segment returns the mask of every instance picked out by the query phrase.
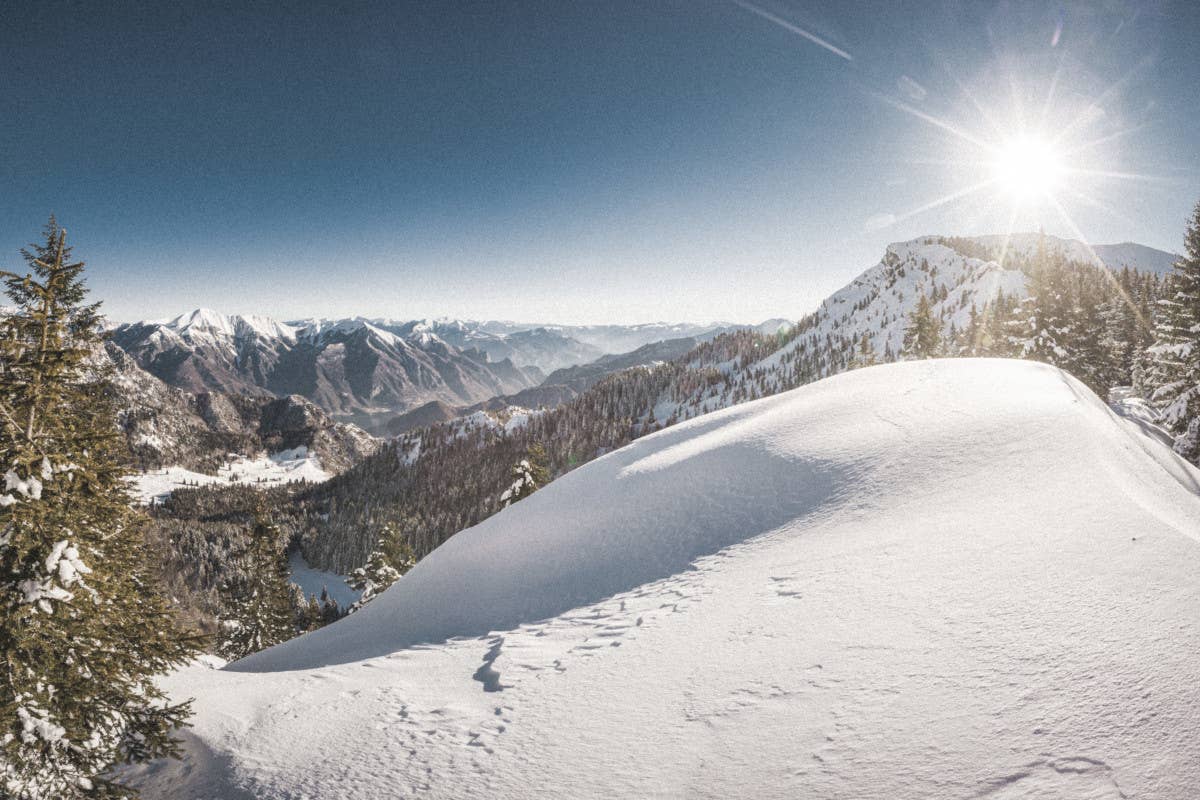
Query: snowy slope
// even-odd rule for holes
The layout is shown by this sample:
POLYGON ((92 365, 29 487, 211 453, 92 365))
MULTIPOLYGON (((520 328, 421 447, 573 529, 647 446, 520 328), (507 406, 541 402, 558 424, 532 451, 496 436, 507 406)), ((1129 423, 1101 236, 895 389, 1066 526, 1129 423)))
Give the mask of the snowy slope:
POLYGON ((140 775, 151 798, 533 797, 1026 798, 1143 798, 1189 800, 1200 795, 1200 538, 1200 475, 1064 373, 1032 362, 958 359, 901 363, 860 370, 668 428, 592 462, 446 543, 362 613, 218 671, 197 665, 166 680, 174 696, 197 698, 189 764, 162 763, 140 775))
MULTIPOLYGON (((1127 265, 1145 271, 1167 272, 1175 255, 1133 243, 1095 246, 1036 233, 956 238, 928 236, 889 245, 880 261, 822 302, 818 308, 795 324, 780 327, 795 334, 783 346, 765 351, 762 355, 716 365, 724 378, 687 393, 671 390, 654 408, 653 419, 688 419, 733 405, 748 397, 765 396, 847 370, 857 358, 864 336, 878 360, 891 360, 901 353, 910 317, 922 295, 928 296, 933 313, 940 322, 943 339, 949 341, 970 327, 973 311, 981 311, 1002 293, 1010 299, 1026 297, 1028 279, 1021 267, 1028 267, 1041 245, 1065 258, 1117 270, 1127 265)), ((704 369, 712 365, 692 361, 691 368, 704 369)), ((772 322, 760 327, 760 332, 771 333, 772 322)))
POLYGON ((910 317, 922 294, 931 298, 931 310, 941 322, 943 337, 968 327, 973 308, 981 310, 1001 294, 1021 298, 1027 296, 1027 278, 1019 269, 1007 269, 995 261, 966 256, 932 236, 888 245, 882 260, 823 301, 818 308, 795 325, 795 336, 782 346, 741 364, 727 363, 718 366, 728 380, 706 386, 688 397, 666 396, 654 409, 654 419, 688 419, 728 407, 740 401, 729 392, 737 385, 757 396, 771 395, 818 377, 825 377, 847 370, 864 336, 880 361, 900 353, 910 317))
POLYGON ((346 582, 346 576, 311 567, 297 548, 288 552, 288 564, 291 583, 296 584, 306 597, 314 596, 320 598, 323 592, 345 610, 362 596, 362 592, 351 588, 346 582))
MULTIPOLYGON (((1146 272, 1165 274, 1171 271, 1178 255, 1133 242, 1091 245, 1075 240, 1045 235, 1044 240, 1048 251, 1056 251, 1069 260, 1095 264, 1098 260, 1100 264, 1114 270, 1119 270, 1126 267, 1146 272)), ((1029 257, 1035 253, 1043 234, 1027 232, 1008 235, 989 235, 970 237, 974 241, 998 251, 1005 248, 1016 254, 1029 257)))
POLYGON ((153 500, 162 501, 176 489, 185 486, 240 483, 265 487, 300 480, 319 482, 327 480, 333 475, 323 469, 318 458, 305 447, 299 447, 253 458, 237 454, 229 454, 229 459, 219 467, 215 475, 196 472, 177 466, 156 469, 132 475, 127 478, 134 496, 144 503, 149 503, 153 500))

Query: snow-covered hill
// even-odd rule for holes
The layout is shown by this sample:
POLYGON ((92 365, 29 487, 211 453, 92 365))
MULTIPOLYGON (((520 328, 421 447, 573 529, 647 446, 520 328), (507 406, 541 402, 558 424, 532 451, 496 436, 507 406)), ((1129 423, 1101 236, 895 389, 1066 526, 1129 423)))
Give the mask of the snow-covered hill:
POLYGON ((882 356, 888 348, 893 353, 901 353, 905 329, 921 295, 929 295, 934 313, 942 320, 944 335, 952 329, 962 330, 969 324, 972 305, 980 309, 1001 293, 1022 298, 1026 293, 1026 277, 1020 270, 1006 267, 995 261, 966 256, 931 237, 890 244, 881 262, 823 301, 816 314, 816 322, 799 341, 814 343, 826 338, 837 337, 856 342, 867 333, 876 352, 882 356))
POLYGON ((359 614, 218 671, 197 665, 166 680, 173 696, 197 698, 187 764, 162 763, 140 775, 150 798, 534 797, 1123 798, 1190 800, 1200 792, 1200 490, 1200 474, 1063 372, 1032 362, 957 359, 901 363, 859 370, 669 428, 593 461, 443 545, 359 614))
POLYGON ((1010 237, 986 236, 959 238, 928 236, 888 245, 882 259, 821 303, 815 311, 785 330, 794 333, 784 345, 756 357, 719 366, 726 379, 682 397, 674 391, 654 408, 654 419, 686 419, 729 406, 745 396, 764 396, 846 370, 857 356, 864 337, 877 360, 890 360, 901 354, 910 316, 922 295, 927 296, 945 341, 970 328, 972 316, 1003 294, 1013 300, 1028 296, 1028 277, 1021 267, 1032 263, 1041 241, 1049 253, 1057 253, 1064 258, 1118 270, 1125 265, 1145 271, 1167 271, 1173 255, 1137 244, 1101 245, 1091 250, 1081 242, 1032 233, 1017 233, 1010 237), (1100 265, 1091 253, 1100 255, 1100 265))
MULTIPOLYGON (((1171 271, 1178 255, 1136 243, 1100 244, 1090 246, 1080 241, 1045 235, 1044 239, 1047 250, 1057 251, 1068 259, 1093 264, 1099 263, 1113 270, 1119 270, 1126 267, 1145 272, 1165 274, 1171 271)), ((971 240, 999 251, 1005 247, 1011 252, 1029 257, 1034 254, 1043 235, 1038 233, 1015 233, 1009 236, 991 235, 971 237, 971 240)))

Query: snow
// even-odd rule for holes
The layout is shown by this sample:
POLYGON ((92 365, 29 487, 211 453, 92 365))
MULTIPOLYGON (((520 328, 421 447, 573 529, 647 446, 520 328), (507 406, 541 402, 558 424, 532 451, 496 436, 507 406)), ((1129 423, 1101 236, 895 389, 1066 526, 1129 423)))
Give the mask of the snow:
POLYGON ((587 464, 447 542, 360 613, 217 671, 201 665, 171 675, 163 685, 174 698, 196 697, 194 727, 185 734, 190 763, 163 762, 137 772, 147 797, 503 797, 1130 798, 1189 800, 1200 795, 1200 503, 1200 473, 1055 367, 1020 361, 948 359, 866 368, 670 427, 587 464))
MULTIPOLYGON (((1094 264, 1098 262, 1114 271, 1126 267, 1162 275, 1171 272, 1178 255, 1132 242, 1091 245, 1078 240, 1066 239, 1045 235, 1044 240, 1049 250, 1057 251, 1069 259, 1094 264)), ((1042 234, 1029 232, 1009 235, 990 235, 971 237, 973 241, 999 250, 1007 245, 1008 251, 1029 257, 1036 253, 1042 234)))
POLYGON ((249 334, 270 340, 295 341, 297 330, 293 327, 264 316, 253 315, 237 316, 228 316, 209 309, 199 308, 174 318, 164 323, 147 323, 151 324, 163 324, 166 330, 195 342, 227 339, 242 335, 249 334))
POLYGON ((298 549, 293 549, 288 556, 291 582, 299 586, 306 596, 315 596, 319 598, 324 588, 330 597, 338 603, 343 609, 347 608, 359 599, 361 592, 353 589, 346 583, 345 576, 331 572, 323 571, 310 567, 298 549))
POLYGON ((126 477, 134 494, 143 504, 165 499, 174 489, 189 485, 205 485, 236 482, 252 484, 275 484, 298 480, 323 482, 332 476, 322 468, 318 458, 302 446, 271 455, 251 458, 244 455, 230 454, 229 460, 220 466, 216 475, 195 472, 179 466, 172 466, 126 477))
MULTIPOLYGON (((447 422, 453 429, 455 438, 460 438, 481 430, 490 430, 510 434, 526 426, 531 419, 545 413, 545 409, 532 409, 515 405, 509 405, 500 410, 478 410, 468 415, 447 422)), ((414 454, 407 462, 411 464, 416 460, 418 454, 414 454)))
POLYGON ((931 302, 933 313, 943 320, 942 335, 948 335, 952 327, 960 332, 969 325, 972 305, 981 309, 1002 293, 1011 297, 1023 297, 1027 295, 1026 278, 1018 269, 1006 269, 996 262, 967 257, 928 238, 889 244, 884 259, 824 301, 818 311, 817 324, 789 345, 775 352, 754 366, 772 372, 794 351, 804 346, 814 348, 834 335, 855 343, 862 335, 867 335, 877 356, 882 357, 889 345, 893 353, 901 353, 906 329, 922 294, 930 294, 932 289, 946 287, 947 295, 943 300, 931 302))

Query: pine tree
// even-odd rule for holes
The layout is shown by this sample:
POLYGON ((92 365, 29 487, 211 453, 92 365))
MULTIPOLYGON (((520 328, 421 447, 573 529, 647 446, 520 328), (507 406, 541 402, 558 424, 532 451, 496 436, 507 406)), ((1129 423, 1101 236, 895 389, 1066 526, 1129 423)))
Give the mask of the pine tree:
POLYGON ((1185 255, 1175 263, 1156 314, 1155 343, 1149 350, 1153 359, 1149 381, 1155 388, 1152 400, 1161 411, 1163 424, 1177 436, 1176 450, 1190 460, 1200 463, 1200 401, 1200 203, 1197 203, 1185 234, 1185 255))
POLYGON ((267 522, 260 511, 256 516, 249 543, 238 559, 239 571, 225 584, 226 609, 220 620, 218 654, 229 660, 235 660, 292 638, 296 632, 288 565, 280 546, 282 535, 278 527, 267 522))
POLYGON ((903 348, 905 357, 915 359, 933 358, 940 354, 940 326, 938 320, 934 317, 929 299, 923 292, 909 318, 909 324, 905 333, 903 348))
POLYGON ((862 368, 874 365, 876 362, 876 356, 875 351, 868 333, 864 332, 859 339, 854 358, 850 365, 852 369, 862 368))
POLYGON ((289 586, 292 607, 295 633, 299 635, 322 627, 323 622, 320 607, 315 596, 305 596, 303 588, 292 582, 289 586))
POLYGON ((1112 288, 1113 277, 1106 268, 1077 263, 1073 269, 1072 303, 1069 310, 1070 328, 1063 341, 1070 352, 1062 366, 1101 396, 1106 398, 1111 387, 1123 383, 1119 349, 1113 346, 1114 342, 1105 336, 1112 304, 1120 302, 1121 293, 1112 288))
POLYGON ((305 626, 305 632, 315 630, 321 627, 325 624, 322 606, 315 595, 310 595, 308 598, 304 616, 305 626))
POLYGON ((1072 314, 1073 305, 1067 273, 1064 263, 1057 253, 1052 256, 1047 254, 1043 235, 1040 240, 1029 280, 1029 296, 1016 307, 1009 327, 1014 343, 1019 347, 1019 356, 1066 368, 1071 350, 1067 338, 1074 333, 1072 314))
POLYGON ((122 442, 109 399, 107 376, 95 356, 101 341, 98 304, 84 304, 83 263, 72 261, 64 232, 51 217, 42 242, 22 251, 29 274, 3 273, 11 309, 0 321, 0 470, 6 472, 0 504, 0 648, 7 664, 0 676, 0 782, 4 796, 16 798, 109 798, 133 796, 109 771, 118 763, 146 761, 179 752, 171 733, 188 716, 187 704, 169 704, 152 679, 186 661, 195 651, 198 639, 180 634, 156 591, 144 558, 143 516, 131 507, 120 464, 122 442))
POLYGON ((525 456, 511 469, 512 483, 500 496, 502 507, 506 507, 532 493, 550 480, 547 455, 543 446, 539 442, 529 445, 525 456))
POLYGON ((327 625, 337 621, 347 614, 349 611, 344 611, 328 592, 327 587, 323 586, 319 601, 319 605, 321 621, 321 625, 327 625))
POLYGON ((397 581, 415 565, 416 561, 411 548, 400 536, 393 525, 387 524, 384 528, 378 540, 376 549, 371 553, 366 564, 353 572, 346 581, 352 588, 362 593, 359 599, 349 608, 348 613, 353 613, 361 608, 397 581))

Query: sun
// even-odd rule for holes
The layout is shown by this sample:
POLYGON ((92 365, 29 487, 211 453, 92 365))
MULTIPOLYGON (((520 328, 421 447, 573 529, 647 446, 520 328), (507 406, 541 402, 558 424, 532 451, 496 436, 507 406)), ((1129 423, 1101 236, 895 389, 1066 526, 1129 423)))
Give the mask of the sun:
POLYGON ((1004 142, 996 149, 994 158, 991 163, 992 177, 998 187, 1019 204, 1028 204, 1051 198, 1058 187, 1064 170, 1061 159, 1050 142, 1038 136, 1022 135, 1004 142))

